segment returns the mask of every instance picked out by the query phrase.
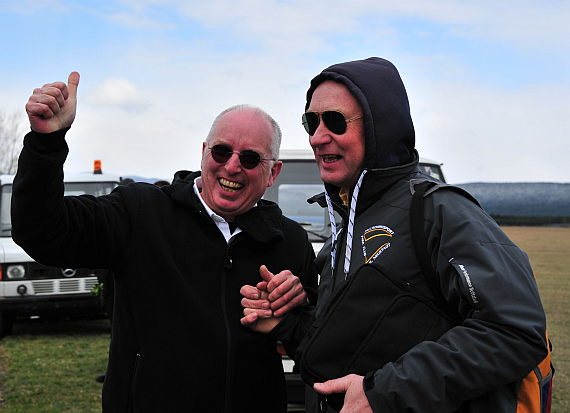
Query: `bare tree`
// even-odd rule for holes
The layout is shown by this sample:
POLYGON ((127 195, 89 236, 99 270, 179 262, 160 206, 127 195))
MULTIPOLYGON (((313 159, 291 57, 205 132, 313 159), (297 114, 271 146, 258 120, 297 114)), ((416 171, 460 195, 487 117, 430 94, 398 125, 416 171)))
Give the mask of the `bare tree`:
POLYGON ((24 113, 19 111, 8 114, 0 110, 0 174, 15 174, 17 167, 17 159, 22 146, 23 134, 26 126, 24 113))

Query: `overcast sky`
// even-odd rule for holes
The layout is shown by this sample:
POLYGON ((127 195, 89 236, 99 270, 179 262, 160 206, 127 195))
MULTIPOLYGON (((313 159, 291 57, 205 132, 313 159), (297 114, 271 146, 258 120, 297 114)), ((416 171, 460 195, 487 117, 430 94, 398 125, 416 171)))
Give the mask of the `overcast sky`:
POLYGON ((310 149, 300 120, 310 79, 331 64, 375 56, 386 58, 396 65, 407 88, 416 132, 416 144, 421 156, 441 162, 449 182, 570 182, 570 1, 484 0, 477 1, 291 0, 129 0, 117 1, 95 0, 0 0, 0 77, 0 111, 11 113, 22 110, 33 89, 51 81, 64 80, 73 69, 82 74, 78 94, 78 115, 68 138, 71 151, 65 169, 70 172, 90 171, 94 159, 102 159, 103 172, 168 179, 179 169, 199 170, 201 145, 215 116, 230 105, 247 103, 262 107, 276 119, 283 131, 282 149, 310 149))

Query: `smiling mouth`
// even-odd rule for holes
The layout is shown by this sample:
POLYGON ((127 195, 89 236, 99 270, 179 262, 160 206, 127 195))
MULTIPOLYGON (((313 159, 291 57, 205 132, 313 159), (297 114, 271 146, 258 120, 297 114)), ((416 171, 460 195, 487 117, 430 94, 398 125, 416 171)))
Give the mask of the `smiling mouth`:
POLYGON ((226 179, 222 178, 218 180, 223 190, 231 193, 235 193, 237 192, 244 187, 244 185, 236 182, 232 182, 226 179))
POLYGON ((322 158, 324 163, 331 163, 340 160, 342 157, 338 155, 323 155, 322 158))

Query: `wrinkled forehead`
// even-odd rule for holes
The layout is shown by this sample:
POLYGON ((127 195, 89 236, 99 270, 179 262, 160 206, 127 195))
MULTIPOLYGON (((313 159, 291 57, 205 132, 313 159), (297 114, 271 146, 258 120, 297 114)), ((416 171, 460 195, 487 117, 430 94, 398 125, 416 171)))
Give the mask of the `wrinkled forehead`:
POLYGON ((307 110, 313 112, 334 111, 338 111, 344 114, 358 115, 362 114, 361 106, 357 100, 347 87, 341 83, 331 80, 325 80, 316 87, 313 93, 307 110))
POLYGON ((244 109, 229 112, 225 114, 220 118, 218 123, 211 138, 210 145, 221 144, 225 144, 233 149, 240 150, 251 149, 266 152, 270 150, 273 134, 273 125, 266 117, 251 109, 244 109))

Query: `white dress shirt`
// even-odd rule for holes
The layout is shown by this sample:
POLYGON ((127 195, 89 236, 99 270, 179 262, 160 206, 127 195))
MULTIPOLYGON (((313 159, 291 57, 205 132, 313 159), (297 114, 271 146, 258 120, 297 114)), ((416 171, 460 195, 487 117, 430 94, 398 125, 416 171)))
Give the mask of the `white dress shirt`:
POLYGON ((234 236, 241 232, 241 229, 237 226, 232 235, 228 222, 222 217, 217 214, 205 203, 197 184, 197 182, 201 177, 195 179, 193 187, 196 194, 202 203, 208 214, 213 220, 223 235, 227 243, 234 236))

